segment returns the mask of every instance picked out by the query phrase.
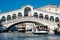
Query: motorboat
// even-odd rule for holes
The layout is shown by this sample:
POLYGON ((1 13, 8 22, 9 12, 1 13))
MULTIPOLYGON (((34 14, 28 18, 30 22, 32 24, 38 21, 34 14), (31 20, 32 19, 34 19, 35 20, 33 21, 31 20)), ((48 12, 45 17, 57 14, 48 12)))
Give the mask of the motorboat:
POLYGON ((33 27, 32 32, 35 34, 48 34, 48 27, 44 25, 45 26, 37 26, 33 27))
POLYGON ((18 27, 18 32, 25 32, 25 27, 20 27, 19 29, 18 27))

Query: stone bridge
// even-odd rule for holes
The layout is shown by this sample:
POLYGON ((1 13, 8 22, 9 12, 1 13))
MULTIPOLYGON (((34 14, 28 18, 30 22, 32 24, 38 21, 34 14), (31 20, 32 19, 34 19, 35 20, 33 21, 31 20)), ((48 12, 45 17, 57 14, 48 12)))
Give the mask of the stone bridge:
POLYGON ((48 20, 35 17, 22 17, 14 19, 1 23, 7 28, 13 25, 18 23, 27 21, 34 22, 35 24, 35 22, 45 25, 47 25, 49 28, 54 30, 54 26, 56 28, 57 27, 57 23, 55 22, 50 21, 48 20))

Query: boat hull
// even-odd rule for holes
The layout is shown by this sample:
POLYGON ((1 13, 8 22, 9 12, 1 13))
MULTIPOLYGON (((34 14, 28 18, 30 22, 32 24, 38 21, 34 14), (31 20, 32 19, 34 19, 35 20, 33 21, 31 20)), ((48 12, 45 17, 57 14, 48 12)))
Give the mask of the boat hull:
POLYGON ((55 32, 55 34, 60 35, 60 32, 55 32))
POLYGON ((54 34, 60 35, 60 31, 54 30, 54 34))
POLYGON ((48 32, 46 31, 36 31, 38 32, 33 32, 33 34, 48 34, 48 32))

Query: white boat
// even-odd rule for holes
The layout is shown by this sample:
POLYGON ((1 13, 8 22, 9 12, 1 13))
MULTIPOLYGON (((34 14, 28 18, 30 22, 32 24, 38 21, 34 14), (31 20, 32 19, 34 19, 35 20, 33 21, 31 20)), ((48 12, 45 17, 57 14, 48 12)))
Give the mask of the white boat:
POLYGON ((25 27, 20 27, 19 29, 18 27, 18 32, 25 32, 25 27))
POLYGON ((46 26, 35 26, 37 27, 33 27, 32 32, 35 34, 48 34, 48 27, 46 26))
POLYGON ((54 34, 54 31, 51 29, 50 29, 48 34, 54 34))

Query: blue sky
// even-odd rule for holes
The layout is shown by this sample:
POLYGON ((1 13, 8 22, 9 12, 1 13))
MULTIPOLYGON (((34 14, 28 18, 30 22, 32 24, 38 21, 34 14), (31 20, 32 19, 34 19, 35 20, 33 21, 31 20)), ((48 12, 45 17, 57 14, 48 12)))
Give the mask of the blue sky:
POLYGON ((60 5, 60 0, 0 0, 0 8, 1 12, 6 12, 19 9, 20 8, 23 6, 25 6, 25 5, 29 4, 36 8, 44 6, 50 4, 60 5))

